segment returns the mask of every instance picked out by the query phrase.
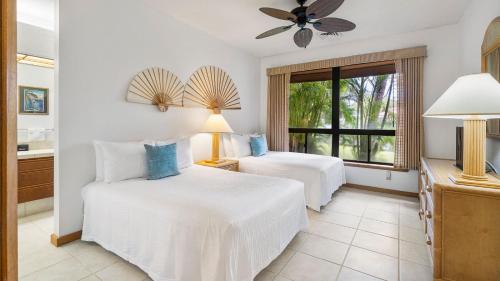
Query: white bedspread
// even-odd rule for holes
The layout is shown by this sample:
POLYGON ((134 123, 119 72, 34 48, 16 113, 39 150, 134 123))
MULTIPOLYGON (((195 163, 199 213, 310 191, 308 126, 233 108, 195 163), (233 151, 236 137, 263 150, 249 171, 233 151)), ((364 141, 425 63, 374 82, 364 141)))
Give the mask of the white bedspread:
POLYGON ((338 188, 346 182, 344 165, 341 159, 334 157, 310 154, 287 152, 275 152, 269 151, 265 155, 258 157, 250 156, 239 158, 240 164, 240 171, 247 173, 272 176, 287 178, 298 180, 305 184, 305 196, 307 206, 319 212, 321 207, 329 203, 332 195, 338 188))
POLYGON ((255 275, 279 255, 295 235, 307 226, 307 220, 302 183, 292 180, 238 173, 194 165, 181 171, 180 175, 159 180, 151 180, 137 179, 108 184, 97 182, 87 185, 82 192, 84 200, 84 220, 82 240, 93 241, 143 269, 155 281, 171 280, 182 281, 252 281, 255 275))

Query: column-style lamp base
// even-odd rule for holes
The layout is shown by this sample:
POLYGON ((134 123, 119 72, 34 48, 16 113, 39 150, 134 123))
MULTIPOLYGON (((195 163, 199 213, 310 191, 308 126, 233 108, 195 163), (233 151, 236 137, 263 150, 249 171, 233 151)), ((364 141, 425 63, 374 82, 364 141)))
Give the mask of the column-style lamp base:
POLYGON ((478 119, 472 120, 464 120, 464 150, 463 173, 459 175, 449 175, 449 177, 456 185, 461 185, 495 188, 500 188, 500 181, 494 177, 485 173, 486 145, 486 120, 478 119))
POLYGON ((486 180, 472 180, 467 178, 462 174, 458 175, 449 175, 450 180, 457 185, 475 186, 479 187, 494 188, 500 189, 500 180, 499 180, 492 176, 491 175, 487 175, 486 180))
POLYGON ((220 159, 219 155, 220 147, 220 133, 212 133, 212 158, 205 162, 214 163, 221 163, 226 161, 224 159, 220 159))

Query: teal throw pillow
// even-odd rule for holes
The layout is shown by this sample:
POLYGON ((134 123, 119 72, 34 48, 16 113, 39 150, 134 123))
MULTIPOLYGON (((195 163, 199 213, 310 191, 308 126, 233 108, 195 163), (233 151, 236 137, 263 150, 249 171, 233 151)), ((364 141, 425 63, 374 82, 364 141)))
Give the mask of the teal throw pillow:
POLYGON ((154 180, 176 175, 180 174, 177 164, 177 160, 176 143, 165 145, 157 146, 145 144, 147 164, 148 176, 148 180, 154 180))

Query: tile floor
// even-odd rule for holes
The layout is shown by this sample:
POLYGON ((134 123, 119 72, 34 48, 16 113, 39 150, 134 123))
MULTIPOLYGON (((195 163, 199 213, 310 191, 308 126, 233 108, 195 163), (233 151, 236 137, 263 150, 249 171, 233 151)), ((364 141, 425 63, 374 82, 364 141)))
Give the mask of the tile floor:
MULTIPOLYGON (((299 233, 282 254, 256 277, 255 281, 358 281, 382 280, 421 281, 432 280, 431 265, 425 244, 423 232, 417 213, 419 208, 416 199, 346 188, 336 193, 331 203, 323 209, 321 214, 310 210, 310 227, 305 231, 299 233)), ((94 243, 76 241, 59 248, 52 247, 48 242, 53 223, 52 212, 47 212, 19 219, 19 275, 21 281, 135 281, 150 280, 144 272, 94 243)))

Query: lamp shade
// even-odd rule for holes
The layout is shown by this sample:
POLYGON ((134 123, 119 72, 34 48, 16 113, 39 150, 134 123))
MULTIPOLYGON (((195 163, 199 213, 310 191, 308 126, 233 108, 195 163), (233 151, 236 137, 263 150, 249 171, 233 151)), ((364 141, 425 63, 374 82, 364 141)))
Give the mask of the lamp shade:
POLYGON ((500 118, 500 84, 488 73, 476 74, 463 76, 457 79, 433 105, 425 112, 424 117, 446 118, 459 119, 489 119, 500 118))
POLYGON ((201 132, 208 133, 229 133, 234 132, 221 114, 211 114, 205 123, 201 131, 201 132))

